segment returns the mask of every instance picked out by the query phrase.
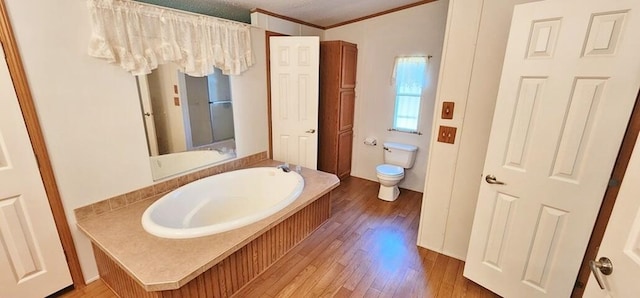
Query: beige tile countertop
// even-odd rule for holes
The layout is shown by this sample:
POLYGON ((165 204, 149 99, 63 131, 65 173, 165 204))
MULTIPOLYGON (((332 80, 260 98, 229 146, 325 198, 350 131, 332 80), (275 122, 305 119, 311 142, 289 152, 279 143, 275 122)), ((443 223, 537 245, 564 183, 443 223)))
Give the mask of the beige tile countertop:
MULTIPOLYGON (((148 291, 157 291, 177 289, 208 269, 285 219, 338 186, 340 182, 335 175, 303 168, 301 175, 304 177, 305 183, 304 189, 298 199, 284 209, 265 219, 253 224, 227 232, 198 238, 186 239, 167 239, 156 237, 144 231, 141 222, 142 215, 146 208, 154 202, 157 197, 145 200, 111 212, 94 217, 80 220, 77 225, 92 241, 124 269, 133 278, 148 291)), ((268 159, 253 166, 273 166, 282 164, 268 159)))

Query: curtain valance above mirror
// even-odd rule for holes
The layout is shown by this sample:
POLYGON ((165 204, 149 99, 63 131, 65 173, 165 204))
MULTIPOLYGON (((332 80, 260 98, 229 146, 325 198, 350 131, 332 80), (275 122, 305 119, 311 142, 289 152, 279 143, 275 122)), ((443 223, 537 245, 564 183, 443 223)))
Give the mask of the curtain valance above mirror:
POLYGON ((214 66, 221 69, 224 74, 236 75, 248 69, 254 62, 251 46, 250 26, 244 24, 211 17, 180 12, 125 0, 87 0, 92 24, 92 34, 89 47, 89 55, 106 60, 111 63, 116 63, 134 75, 148 74, 160 64, 171 62, 176 63, 184 73, 194 76, 203 76, 213 73, 214 66))

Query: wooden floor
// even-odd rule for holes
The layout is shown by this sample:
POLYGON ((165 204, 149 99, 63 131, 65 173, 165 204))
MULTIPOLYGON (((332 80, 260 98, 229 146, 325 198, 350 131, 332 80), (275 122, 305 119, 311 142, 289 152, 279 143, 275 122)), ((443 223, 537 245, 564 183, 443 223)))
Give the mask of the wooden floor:
MULTIPOLYGON (((233 297, 497 297, 496 295, 463 277, 463 262, 416 246, 417 233, 421 203, 421 193, 404 190, 396 202, 385 202, 377 199, 378 183, 356 178, 347 178, 333 193, 333 215, 325 224, 239 292, 233 297)), ((83 290, 67 293, 62 297, 115 297, 101 281, 96 281, 83 290)))
POLYGON ((74 290, 60 295, 60 297, 69 298, 116 298, 119 296, 115 295, 99 278, 99 280, 92 282, 82 289, 78 290, 74 290))

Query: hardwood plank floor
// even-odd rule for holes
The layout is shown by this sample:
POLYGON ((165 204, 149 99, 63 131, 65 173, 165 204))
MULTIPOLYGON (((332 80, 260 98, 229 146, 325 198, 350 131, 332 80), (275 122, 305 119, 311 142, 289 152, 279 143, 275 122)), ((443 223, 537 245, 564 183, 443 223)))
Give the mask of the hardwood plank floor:
POLYGON ((85 298, 89 297, 94 298, 118 298, 118 296, 113 292, 111 290, 107 285, 102 282, 103 281, 99 279, 95 281, 88 284, 85 288, 78 290, 73 290, 69 292, 60 295, 61 298, 85 298))
MULTIPOLYGON (((234 297, 431 297, 497 297, 497 295, 462 277, 464 262, 416 246, 417 233, 422 194, 402 189, 399 199, 393 202, 387 202, 377 199, 378 183, 352 177, 344 180, 332 195, 332 217, 315 232, 240 291, 234 297)), ((79 291, 74 291, 61 296, 66 298, 85 297, 98 297, 105 298, 116 297, 100 280, 79 291)))

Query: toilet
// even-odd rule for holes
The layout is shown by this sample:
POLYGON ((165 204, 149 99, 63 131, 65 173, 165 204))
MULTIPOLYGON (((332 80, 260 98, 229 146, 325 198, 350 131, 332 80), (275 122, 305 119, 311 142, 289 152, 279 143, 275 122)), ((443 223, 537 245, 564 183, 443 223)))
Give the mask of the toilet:
POLYGON ((392 201, 396 200, 399 194, 398 184, 404 177, 404 169, 410 168, 414 165, 416 154, 418 147, 411 145, 389 142, 384 142, 384 164, 379 165, 376 167, 377 177, 380 183, 380 188, 378 198, 387 201, 392 201))

